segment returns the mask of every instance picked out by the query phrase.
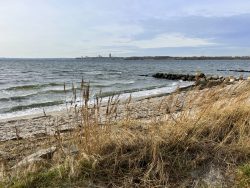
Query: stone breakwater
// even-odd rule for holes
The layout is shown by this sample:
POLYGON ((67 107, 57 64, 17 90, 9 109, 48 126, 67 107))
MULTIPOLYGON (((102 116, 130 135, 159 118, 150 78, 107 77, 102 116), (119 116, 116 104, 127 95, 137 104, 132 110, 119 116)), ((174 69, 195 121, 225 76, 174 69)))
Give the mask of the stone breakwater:
MULTIPOLYGON (((157 73, 153 75, 154 78, 163 79, 174 80, 191 81, 195 82, 195 85, 200 87, 200 89, 209 88, 218 85, 223 84, 221 83, 227 84, 231 84, 236 81, 243 80, 245 79, 241 76, 237 78, 232 76, 227 77, 219 76, 210 76, 206 75, 203 73, 196 73, 195 75, 185 74, 166 73, 157 73)), ((250 79, 250 76, 249 78, 246 79, 250 79)))
POLYGON ((182 74, 166 73, 157 73, 153 75, 153 77, 162 79, 175 80, 191 81, 196 81, 198 79, 202 78, 206 78, 206 76, 202 73, 196 75, 182 74))
POLYGON ((243 80, 245 79, 241 76, 238 78, 232 76, 228 77, 218 76, 208 76, 203 73, 198 73, 194 75, 187 74, 183 74, 167 73, 157 73, 152 76, 155 78, 163 79, 174 80, 191 81, 195 81, 196 83, 211 82, 231 82, 236 81, 243 80))

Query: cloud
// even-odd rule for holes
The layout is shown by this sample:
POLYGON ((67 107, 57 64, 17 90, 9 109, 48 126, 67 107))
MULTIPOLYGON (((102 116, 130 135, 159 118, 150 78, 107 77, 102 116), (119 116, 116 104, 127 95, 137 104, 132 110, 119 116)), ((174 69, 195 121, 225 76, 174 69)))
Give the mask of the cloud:
POLYGON ((219 44, 229 45, 250 46, 250 41, 248 40, 250 36, 250 27, 247 26, 250 25, 250 14, 244 14, 240 15, 236 15, 228 17, 208 17, 198 16, 176 17, 156 19, 151 19, 140 21, 138 21, 138 25, 139 25, 144 29, 144 33, 135 36, 135 38, 140 40, 153 38, 151 36, 156 36, 166 32, 173 33, 180 33, 185 36, 192 38, 196 38, 209 39, 219 44))
POLYGON ((181 47, 195 47, 212 45, 216 45, 216 43, 210 42, 210 41, 206 39, 196 38, 187 37, 181 34, 175 33, 171 33, 173 34, 161 34, 151 39, 145 40, 134 41, 129 44, 131 44, 136 46, 140 48, 159 48, 174 47, 172 48, 181 47))
POLYGON ((219 0, 221 1, 215 0, 208 0, 204 1, 196 0, 192 0, 187 3, 183 2, 185 7, 184 8, 187 16, 188 15, 198 16, 209 17, 229 17, 237 15, 247 14, 250 13, 250 4, 249 0, 240 0, 236 1, 232 0, 219 0))
POLYGON ((164 55, 170 52, 174 54, 211 54, 219 52, 222 54, 229 53, 248 55, 249 50, 243 50, 250 48, 250 0, 240 0, 236 1, 230 0, 208 0, 204 1, 196 0, 149 0, 145 1, 129 0, 93 0, 89 1, 77 0, 62 0, 58 1, 54 0, 21 0, 10 0, 8 1, 0 1, 0 56, 19 57, 71 57, 83 55, 94 55, 111 52, 121 55, 125 53, 133 55, 140 54, 151 54, 164 55), (202 49, 200 52, 198 48, 202 49))

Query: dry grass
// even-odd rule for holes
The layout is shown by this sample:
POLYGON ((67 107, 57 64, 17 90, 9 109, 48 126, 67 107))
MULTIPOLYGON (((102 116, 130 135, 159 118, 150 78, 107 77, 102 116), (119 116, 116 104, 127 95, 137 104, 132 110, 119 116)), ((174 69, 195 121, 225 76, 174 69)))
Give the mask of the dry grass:
POLYGON ((249 170, 250 154, 250 83, 246 81, 232 86, 217 86, 208 90, 201 91, 190 91, 186 93, 176 93, 162 101, 160 101, 156 108, 163 116, 151 117, 149 121, 135 119, 131 117, 131 98, 122 105, 127 112, 123 119, 116 120, 120 104, 119 98, 110 97, 104 111, 101 111, 101 98, 96 98, 94 105, 89 106, 89 84, 82 82, 82 108, 74 108, 75 118, 80 119, 78 128, 72 132, 62 134, 58 132, 47 145, 57 145, 58 149, 51 160, 46 160, 15 171, 4 170, 2 186, 13 187, 188 187, 224 187, 228 186, 249 187, 249 170), (70 148, 78 148, 75 154, 70 152, 70 148))

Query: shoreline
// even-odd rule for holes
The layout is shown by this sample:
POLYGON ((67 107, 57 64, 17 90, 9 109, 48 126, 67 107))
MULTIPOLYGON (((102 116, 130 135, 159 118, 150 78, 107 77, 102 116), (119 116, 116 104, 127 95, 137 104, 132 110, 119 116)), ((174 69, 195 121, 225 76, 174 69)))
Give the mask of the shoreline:
MULTIPOLYGON (((0 120, 0 142, 3 141, 31 138, 32 137, 36 137, 40 135, 54 135, 57 131, 66 132, 76 128, 80 120, 76 117, 73 107, 69 113, 67 113, 67 110, 52 112, 47 113, 47 117, 42 114, 29 115, 15 118, 0 120)), ((177 90, 171 93, 167 93, 143 98, 132 99, 130 105, 132 117, 134 119, 146 120, 152 117, 156 117, 164 115, 163 113, 158 111, 158 107, 162 105, 161 103, 171 100, 171 96, 175 96, 176 100, 179 98, 183 98, 184 101, 187 96, 191 96, 196 94, 203 95, 208 91, 213 89, 216 90, 219 86, 201 88, 197 90, 195 85, 191 85, 177 90)), ((123 119, 126 115, 124 111, 127 107, 126 101, 120 101, 117 116, 118 119, 123 119)), ((100 110, 104 117, 107 103, 103 103, 100 110)), ((237 81, 230 85, 236 86, 240 84, 249 81, 237 81)), ((229 85, 225 85, 224 87, 232 87, 229 85)))
MULTIPOLYGON (((9 117, 0 119, 0 123, 12 121, 24 120, 27 119, 40 118, 45 117, 43 109, 41 107, 40 112, 35 112, 28 115, 18 115, 13 117, 9 117)), ((154 98, 159 97, 166 96, 174 92, 177 89, 173 89, 173 91, 167 92, 166 93, 154 94, 142 96, 131 98, 135 101, 140 101, 146 99, 154 98)), ((48 110, 48 111, 45 110, 46 115, 49 116, 56 116, 65 114, 67 111, 66 106, 65 104, 60 105, 63 106, 63 105, 65 106, 61 108, 63 109, 48 110)), ((179 89, 184 90, 185 90, 194 86, 194 82, 193 84, 189 83, 191 84, 186 86, 186 85, 179 87, 179 89)), ((125 97, 120 101, 125 101, 130 97, 125 97)), ((133 92, 131 93, 123 93, 129 95, 135 93, 133 92)), ((104 98, 102 99, 111 97, 111 96, 107 97, 102 97, 104 98)), ((106 102, 102 105, 105 106, 107 102, 106 102)), ((117 96, 119 95, 115 95, 113 96, 117 96)), ((4 115, 3 113, 2 115, 4 115)))
MULTIPOLYGON (((25 139, 33 137, 48 135, 54 135, 58 128, 58 124, 60 127, 60 131, 64 132, 68 130, 73 130, 71 129, 77 127, 69 125, 75 123, 75 117, 74 110, 71 106, 71 110, 67 111, 66 109, 61 111, 55 111, 46 113, 46 116, 42 113, 23 116, 4 119, 0 120, 0 142, 4 141, 12 140, 25 139)), ((152 106, 158 106, 160 101, 171 95, 175 93, 175 90, 174 92, 155 95, 152 95, 148 97, 140 97, 131 99, 131 105, 135 114, 133 118, 140 119, 147 119, 151 117, 150 112, 152 113, 154 110, 151 106, 147 106, 148 102, 156 104, 152 106)), ((120 101, 119 106, 118 118, 122 119, 125 115, 123 111, 125 108, 127 99, 125 99, 120 101)), ((179 88, 178 92, 186 92, 193 89, 194 85, 190 85, 182 88, 179 88)), ((105 111, 107 106, 107 102, 103 102, 101 105, 101 111, 105 117, 105 111)))

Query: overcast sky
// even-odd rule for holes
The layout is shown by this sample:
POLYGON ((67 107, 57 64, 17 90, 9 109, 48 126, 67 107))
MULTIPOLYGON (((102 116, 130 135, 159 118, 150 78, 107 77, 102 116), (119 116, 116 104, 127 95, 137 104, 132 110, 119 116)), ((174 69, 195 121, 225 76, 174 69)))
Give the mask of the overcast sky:
POLYGON ((110 52, 115 56, 156 55, 188 56, 193 55, 250 55, 250 0, 214 0, 0 0, 0 57, 66 57, 93 56, 99 55, 107 56, 110 52))

